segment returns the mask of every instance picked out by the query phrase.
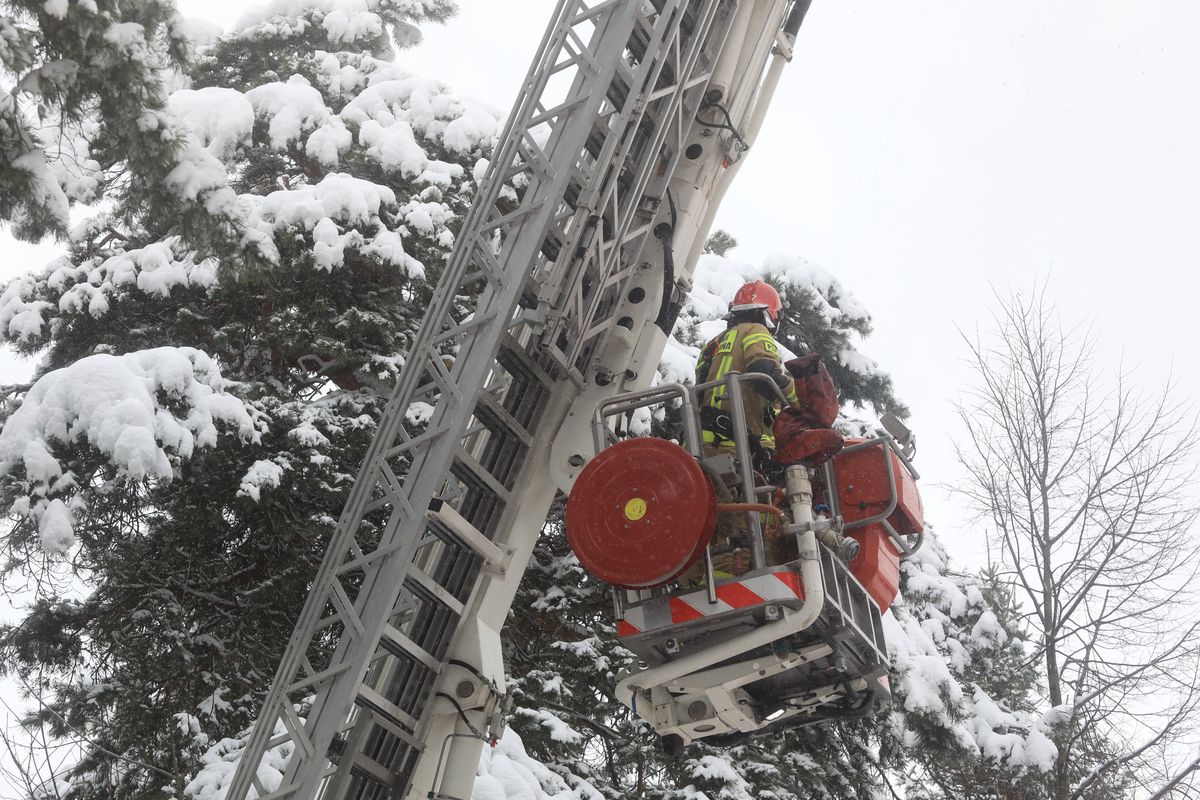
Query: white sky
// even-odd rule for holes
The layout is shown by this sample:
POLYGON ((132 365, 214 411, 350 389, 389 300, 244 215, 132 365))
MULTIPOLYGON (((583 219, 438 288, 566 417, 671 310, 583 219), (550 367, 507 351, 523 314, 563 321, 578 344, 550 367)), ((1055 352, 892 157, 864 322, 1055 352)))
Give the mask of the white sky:
MULTIPOLYGON (((956 556, 975 563, 982 554, 981 530, 968 530, 955 506, 932 484, 959 480, 949 444, 958 430, 949 404, 970 381, 955 326, 970 330, 988 318, 991 286, 1025 288, 1045 276, 1066 320, 1094 320, 1109 360, 1141 364, 1144 380, 1160 384, 1174 365, 1183 392, 1200 397, 1190 349, 1200 238, 1200 4, 1189 0, 907 0, 815 0, 761 136, 716 220, 742 242, 735 255, 751 261, 778 250, 804 255, 833 271, 874 312, 876 333, 864 349, 892 374, 902 397, 912 407, 928 514, 956 556)), ((425 44, 400 55, 403 63, 507 110, 548 19, 553 0, 460 0, 461 13, 444 28, 427 27, 425 44)), ((178 0, 184 12, 229 27, 248 6, 231 0, 178 0)), ((0 241, 0 276, 44 263, 53 248, 26 249, 0 241)), ((0 363, 0 381, 25 370, 0 363)))

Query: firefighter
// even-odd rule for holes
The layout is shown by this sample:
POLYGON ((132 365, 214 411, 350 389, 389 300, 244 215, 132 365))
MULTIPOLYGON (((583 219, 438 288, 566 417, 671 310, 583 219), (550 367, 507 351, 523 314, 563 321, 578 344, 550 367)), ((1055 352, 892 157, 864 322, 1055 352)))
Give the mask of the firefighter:
MULTIPOLYGON (((703 349, 697 367, 697 384, 718 380, 735 371, 743 373, 757 372, 770 376, 791 405, 799 405, 795 382, 782 365, 779 346, 772 335, 778 324, 783 305, 778 292, 763 280, 757 280, 740 287, 730 306, 726 331, 709 341, 703 349)), ((778 396, 760 382, 744 382, 742 386, 741 397, 745 413, 748 438, 756 469, 766 475, 775 447, 772 429, 778 396)), ((720 385, 706 391, 701 401, 701 422, 705 444, 711 447, 734 447, 733 427, 726 387, 720 385)))
MULTIPOLYGON (((706 344, 699 359, 696 378, 698 384, 721 379, 732 372, 749 373, 756 372, 770 376, 790 405, 799 405, 795 382, 782 365, 779 346, 772 335, 778 324, 783 305, 778 292, 763 280, 756 280, 741 287, 730 304, 727 330, 706 344)), ((746 421, 747 437, 754 468, 764 476, 772 477, 772 460, 775 444, 772 428, 779 397, 771 387, 760 382, 744 382, 740 390, 746 421)), ((726 387, 719 385, 703 393, 700 411, 702 432, 707 455, 714 455, 735 446, 732 417, 726 387)), ((717 577, 729 577, 746 571, 744 541, 748 533, 743 523, 733 519, 724 519, 714 541, 722 555, 713 557, 717 577)), ((781 563, 791 558, 777 538, 767 546, 770 563, 781 563)), ((702 568, 697 568, 688 577, 694 584, 702 581, 702 568)))
MULTIPOLYGON (((803 429, 814 429, 821 433, 816 451, 792 446, 809 442, 789 443, 788 454, 801 450, 804 457, 825 461, 841 448, 843 438, 829 427, 837 416, 837 392, 818 356, 812 354, 789 363, 805 383, 802 403, 794 377, 781 361, 780 350, 772 332, 777 328, 783 304, 777 291, 763 280, 757 280, 740 287, 730 306, 727 329, 704 346, 697 367, 697 384, 718 380, 735 371, 742 373, 761 373, 772 377, 803 429), (805 373, 824 377, 815 383, 823 390, 817 392, 805 373)), ((773 464, 776 447, 774 431, 778 395, 760 382, 744 382, 740 389, 746 420, 747 435, 755 469, 773 482, 780 465, 773 464)), ((721 384, 706 391, 701 401, 700 417, 706 452, 711 456, 734 446, 733 427, 726 387, 721 384)), ((858 543, 833 531, 825 531, 818 538, 848 561, 858 553, 858 543)), ((792 560, 791 541, 777 538, 766 547, 770 564, 792 560)), ((728 546, 747 533, 739 523, 734 530, 726 524, 716 537, 717 546, 728 546)), ((735 557, 732 568, 718 572, 737 575, 745 568, 735 557)), ((730 566, 730 558, 721 559, 721 567, 730 566)))

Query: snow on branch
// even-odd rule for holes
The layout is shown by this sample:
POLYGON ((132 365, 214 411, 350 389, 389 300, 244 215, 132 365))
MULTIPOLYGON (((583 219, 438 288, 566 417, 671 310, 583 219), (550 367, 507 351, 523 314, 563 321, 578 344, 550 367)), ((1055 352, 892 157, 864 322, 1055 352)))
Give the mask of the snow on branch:
POLYGON ((288 81, 267 83, 254 88, 244 95, 256 115, 269 119, 268 133, 271 146, 279 150, 286 150, 289 143, 298 140, 304 132, 313 130, 328 120, 331 115, 320 92, 301 75, 293 75, 288 81))
POLYGON ((913 724, 926 725, 945 731, 960 748, 980 754, 984 759, 1014 770, 1046 771, 1054 765, 1059 752, 1051 737, 1062 718, 1055 709, 1045 714, 1011 710, 970 679, 971 662, 985 661, 1009 643, 1009 634, 1000 623, 974 577, 949 575, 940 545, 930 536, 921 551, 901 564, 905 577, 904 597, 883 619, 897 700, 907 714, 893 717, 905 742, 918 735, 913 724))
POLYGON ((218 158, 227 157, 241 144, 250 140, 255 120, 255 110, 247 96, 234 89, 219 87, 205 87, 197 90, 185 89, 177 90, 168 99, 167 107, 178 121, 192 132, 200 145, 218 158))
POLYGON ((297 25, 297 19, 309 16, 319 21, 332 43, 349 47, 361 40, 371 41, 384 34, 384 21, 380 13, 386 10, 382 6, 395 4, 372 0, 275 0, 262 8, 257 8, 243 16, 237 24, 237 35, 249 38, 266 38, 288 34, 291 28, 297 25))
POLYGON ((197 447, 213 447, 218 441, 218 424, 230 427, 245 441, 258 441, 260 422, 250 407, 230 392, 234 384, 223 379, 215 362, 207 354, 192 348, 162 347, 119 356, 96 354, 42 376, 27 393, 19 408, 8 418, 0 435, 0 476, 19 481, 21 492, 11 511, 37 522, 43 548, 54 555, 66 552, 74 542, 74 514, 84 503, 77 484, 88 477, 74 474, 65 454, 75 444, 85 444, 100 452, 121 475, 136 479, 171 480, 177 460, 190 458, 197 447))
POLYGON ((85 313, 99 319, 109 312, 113 302, 132 287, 150 296, 168 297, 173 289, 191 287, 209 289, 217 282, 217 262, 212 257, 196 262, 179 237, 169 237, 162 241, 107 257, 96 257, 75 265, 65 257, 54 260, 40 273, 21 276, 9 283, 0 294, 0 339, 23 344, 37 344, 53 327, 54 321, 63 315, 85 313))
MULTIPOLYGON (((297 74, 241 91, 217 87, 178 90, 167 101, 171 123, 190 132, 179 165, 170 178, 176 193, 191 199, 219 186, 251 143, 262 144, 307 164, 306 183, 281 181, 279 190, 268 195, 212 196, 224 206, 234 201, 245 218, 244 244, 253 245, 271 262, 281 258, 275 240, 290 241, 298 231, 312 237, 313 264, 327 271, 343 265, 347 254, 353 251, 418 278, 425 266, 406 252, 402 241, 412 236, 432 236, 441 248, 452 246, 455 213, 442 194, 469 178, 462 164, 440 159, 437 155, 477 157, 477 166, 494 144, 500 128, 500 113, 486 104, 454 94, 441 82, 409 73, 394 64, 365 54, 348 62, 329 53, 317 53, 315 81, 297 74), (416 183, 412 197, 398 197, 391 188, 332 170, 354 166, 341 161, 356 144, 363 155, 394 176, 394 184, 416 183), (348 99, 336 114, 326 94, 348 99)), ((310 10, 354 27, 346 19, 375 16, 361 4, 315 3, 310 10)))
MULTIPOLYGON (((195 800, 222 800, 226 797, 248 740, 253 730, 253 725, 235 738, 223 738, 206 750, 201 757, 202 766, 184 788, 184 795, 195 800)), ((278 788, 295 746, 293 742, 287 741, 267 750, 257 770, 256 778, 268 793, 278 788)), ((283 721, 276 721, 273 733, 279 735, 286 732, 283 721)), ((307 714, 307 705, 298 705, 294 708, 301 714, 307 714)), ((257 797, 257 791, 252 787, 248 796, 252 798, 257 797)))
POLYGON ((550 800, 554 798, 578 798, 582 800, 601 800, 605 796, 585 780, 573 774, 562 764, 554 771, 527 754, 520 736, 514 730, 507 729, 494 748, 485 746, 482 752, 472 795, 473 800, 510 800, 514 798, 525 800, 550 800))
POLYGON ((273 192, 264 198, 252 198, 257 204, 253 224, 269 234, 277 230, 304 230, 312 235, 314 265, 319 269, 330 270, 343 265, 347 250, 357 250, 416 276, 423 273, 423 265, 405 254, 401 237, 385 223, 389 208, 395 208, 396 194, 387 187, 341 173, 334 173, 324 177, 319 183, 273 192))
POLYGON ((807 288, 822 301, 822 313, 829 319, 843 316, 857 320, 870 321, 870 315, 865 307, 840 281, 824 268, 802 257, 788 254, 771 254, 764 259, 763 266, 766 274, 782 276, 788 283, 807 288))

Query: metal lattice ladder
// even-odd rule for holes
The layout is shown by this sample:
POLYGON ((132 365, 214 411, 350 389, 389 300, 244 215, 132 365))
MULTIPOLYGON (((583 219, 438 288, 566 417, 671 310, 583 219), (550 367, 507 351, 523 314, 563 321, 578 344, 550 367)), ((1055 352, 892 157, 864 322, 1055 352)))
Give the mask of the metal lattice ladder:
POLYGON ((503 565, 521 485, 547 471, 541 453, 562 419, 549 412, 579 393, 630 274, 631 266, 666 212, 663 200, 739 0, 560 0, 440 282, 302 611, 227 796, 232 800, 287 798, 403 797, 423 754, 435 683, 447 667, 448 651, 482 583, 503 565), (257 768, 267 754, 292 752, 279 786, 264 785, 257 768))

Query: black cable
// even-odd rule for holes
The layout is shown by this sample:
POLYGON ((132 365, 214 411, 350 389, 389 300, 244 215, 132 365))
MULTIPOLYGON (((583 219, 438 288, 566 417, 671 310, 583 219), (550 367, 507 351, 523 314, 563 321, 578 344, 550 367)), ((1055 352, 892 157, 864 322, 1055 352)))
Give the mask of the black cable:
POLYGON ((680 305, 672 303, 675 286, 675 267, 673 255, 673 237, 677 221, 677 212, 670 189, 668 187, 667 196, 671 219, 671 224, 661 223, 654 229, 654 234, 663 244, 663 296, 655 323, 665 334, 670 335, 680 309, 680 305))
POLYGON ((486 736, 476 729, 467 717, 464 709, 455 698, 448 694, 443 692, 437 692, 435 696, 444 698, 450 701, 452 705, 456 708, 458 714, 463 722, 475 737, 483 741, 488 741, 486 736))
POLYGON ((457 666, 467 670, 475 675, 484 684, 490 687, 493 686, 492 681, 481 673, 480 670, 469 663, 458 659, 450 659, 447 663, 453 666, 457 666))
MULTIPOLYGON (((496 692, 495 684, 478 669, 470 663, 457 659, 450 659, 446 662, 452 666, 456 666, 464 669, 470 672, 477 677, 484 686, 488 687, 491 691, 496 692)), ((475 734, 481 738, 485 738, 471 724, 467 719, 463 709, 456 699, 444 693, 439 692, 438 695, 446 698, 454 705, 463 721, 475 734)))
POLYGON ((729 130, 743 148, 748 150, 749 146, 740 133, 733 124, 731 116, 727 109, 718 101, 706 102, 701 105, 701 110, 708 108, 714 108, 721 112, 725 120, 724 124, 707 122, 697 117, 696 121, 700 126, 721 130, 729 130))

